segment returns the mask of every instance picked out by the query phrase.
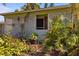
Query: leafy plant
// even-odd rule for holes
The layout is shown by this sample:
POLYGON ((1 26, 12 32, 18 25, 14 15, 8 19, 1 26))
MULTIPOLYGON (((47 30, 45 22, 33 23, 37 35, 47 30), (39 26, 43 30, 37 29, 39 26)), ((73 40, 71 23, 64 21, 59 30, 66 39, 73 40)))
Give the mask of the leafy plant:
POLYGON ((37 40, 38 38, 38 36, 36 32, 33 32, 31 36, 32 41, 33 40, 37 40))
POLYGON ((72 29, 73 27, 73 23, 69 21, 68 21, 65 23, 62 21, 60 17, 57 17, 54 19, 53 20, 51 23, 51 29, 47 32, 47 36, 44 42, 45 49, 50 50, 53 50, 53 49, 56 50, 60 50, 60 51, 65 53, 66 52, 70 51, 72 49, 76 46, 77 46, 78 40, 79 42, 78 34, 76 33, 77 32, 72 29), (53 48, 51 49, 49 49, 51 48, 49 47, 53 48))
POLYGON ((22 55, 23 54, 28 53, 29 47, 29 45, 23 42, 16 38, 11 37, 13 36, 2 35, 1 37, 0 35, 0 55, 8 56, 12 55, 13 56, 22 55))
POLYGON ((68 52, 68 56, 79 56, 79 48, 77 48, 73 50, 69 53, 68 52))
POLYGON ((34 32, 30 35, 32 36, 29 36, 29 42, 33 44, 37 43, 38 36, 36 32, 34 32))

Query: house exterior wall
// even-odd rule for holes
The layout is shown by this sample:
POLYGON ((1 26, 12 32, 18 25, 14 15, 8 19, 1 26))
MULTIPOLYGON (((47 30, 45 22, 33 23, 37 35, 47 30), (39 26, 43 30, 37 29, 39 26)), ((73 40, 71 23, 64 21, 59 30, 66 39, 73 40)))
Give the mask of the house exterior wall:
POLYGON ((2 22, 0 25, 0 34, 3 34, 4 32, 4 24, 2 22))
POLYGON ((44 11, 40 12, 42 11, 38 12, 33 12, 28 14, 30 15, 24 16, 26 15, 16 15, 6 16, 5 19, 5 23, 4 32, 8 34, 10 33, 16 36, 17 35, 18 36, 22 34, 23 35, 27 35, 28 36, 32 34, 34 32, 36 32, 38 35, 40 39, 42 37, 43 38, 46 33, 50 28, 51 26, 50 25, 50 21, 53 20, 54 17, 57 16, 64 15, 64 17, 68 17, 66 18, 71 19, 71 14, 70 9, 67 9, 63 10, 65 9, 61 9, 57 11, 56 10, 52 11, 44 11), (42 14, 47 14, 48 16, 48 29, 46 30, 37 30, 36 27, 36 15, 41 15, 42 14), (21 24, 24 24, 24 28, 21 28, 21 24), (20 17, 20 21, 17 20, 18 17, 20 17), (21 30, 23 30, 23 34, 22 31, 21 30))
POLYGON ((30 17, 27 17, 25 24, 25 31, 27 35, 31 35, 34 31, 35 32, 38 34, 39 38, 43 36, 44 36, 44 35, 47 31, 49 29, 45 30, 37 30, 36 27, 36 14, 33 13, 28 16, 30 17))
POLYGON ((4 29, 4 33, 6 34, 10 34, 11 29, 12 31, 12 25, 11 27, 12 23, 12 17, 6 16, 8 17, 5 17, 4 29))
MULTIPOLYGON (((20 15, 16 16, 15 16, 11 19, 13 19, 12 22, 13 26, 11 27, 13 27, 12 31, 13 35, 19 36, 23 35, 20 33, 22 32, 21 29, 21 25, 24 24, 24 16, 20 15), (19 20, 18 22, 18 18, 19 16, 19 20)), ((23 28, 23 30, 24 30, 24 29, 23 28)))

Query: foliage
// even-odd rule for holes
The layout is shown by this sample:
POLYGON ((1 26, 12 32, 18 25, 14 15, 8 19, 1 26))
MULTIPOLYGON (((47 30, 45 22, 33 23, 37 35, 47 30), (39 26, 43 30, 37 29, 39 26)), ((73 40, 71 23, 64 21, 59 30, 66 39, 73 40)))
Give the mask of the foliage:
POLYGON ((44 42, 44 45, 47 50, 52 50, 53 49, 62 51, 60 52, 64 52, 64 53, 69 51, 75 47, 77 46, 79 40, 78 33, 77 35, 76 30, 75 32, 73 28, 72 30, 73 26, 73 23, 71 21, 67 21, 66 23, 63 22, 60 17, 57 17, 54 19, 53 20, 51 23, 51 29, 47 32, 47 36, 44 42))
POLYGON ((25 5, 21 7, 21 11, 25 11, 30 10, 39 9, 40 7, 40 5, 36 3, 29 3, 25 4, 25 5))
POLYGON ((35 32, 34 31, 30 37, 31 40, 37 40, 38 38, 38 34, 35 32))
POLYGON ((70 56, 79 56, 79 48, 77 48, 73 50, 67 55, 70 56))
MULTIPOLYGON (((25 5, 21 7, 20 10, 15 10, 15 12, 22 11, 33 10, 40 9, 42 4, 42 3, 26 3, 28 4, 23 4, 25 5)), ((43 3, 45 5, 43 6, 44 8, 53 7, 54 5, 54 3, 49 3, 51 4, 47 3, 43 3)))
POLYGON ((18 8, 17 10, 16 8, 15 12, 19 12, 18 8))
POLYGON ((36 34, 38 33, 33 32, 32 35, 32 39, 35 39, 36 40, 38 35, 36 34))
POLYGON ((14 38, 11 36, 4 35, 2 36, 1 34, 0 39, 0 55, 8 56, 13 55, 11 56, 16 55, 14 56, 25 54, 23 53, 28 53, 29 49, 29 46, 25 43, 21 41, 18 39, 14 38))

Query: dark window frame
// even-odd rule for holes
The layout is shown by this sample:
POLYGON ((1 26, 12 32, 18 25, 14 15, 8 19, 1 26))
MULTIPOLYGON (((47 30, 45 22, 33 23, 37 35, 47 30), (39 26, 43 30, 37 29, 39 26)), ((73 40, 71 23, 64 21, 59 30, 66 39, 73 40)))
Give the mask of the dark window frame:
POLYGON ((18 15, 17 19, 19 23, 20 20, 20 17, 18 15))
POLYGON ((48 15, 46 14, 45 15, 38 15, 36 16, 36 28, 37 30, 47 30, 48 29, 48 15), (39 22, 41 22, 39 23, 39 22), (41 20, 41 21, 40 21, 41 20), (41 23, 41 24, 40 23, 41 23), (39 25, 40 24, 40 25, 39 25))

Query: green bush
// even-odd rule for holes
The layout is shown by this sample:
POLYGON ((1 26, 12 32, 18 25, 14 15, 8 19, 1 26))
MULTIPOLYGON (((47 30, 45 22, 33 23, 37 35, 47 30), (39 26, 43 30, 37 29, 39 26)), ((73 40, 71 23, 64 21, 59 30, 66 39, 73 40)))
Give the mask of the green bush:
POLYGON ((31 40, 37 40, 38 38, 38 34, 35 32, 33 32, 30 37, 31 40))
POLYGON ((0 55, 8 56, 12 56, 15 55, 13 56, 21 55, 27 53, 28 53, 29 49, 29 46, 25 43, 18 39, 14 38, 11 36, 2 35, 1 37, 0 35, 0 55))
POLYGON ((49 50, 55 49, 56 50, 60 50, 60 51, 65 53, 66 52, 70 51, 72 49, 77 46, 79 40, 78 33, 75 33, 78 31, 75 32, 73 29, 73 23, 70 21, 68 21, 64 23, 60 18, 61 17, 57 17, 54 19, 53 20, 51 23, 51 29, 47 32, 46 36, 47 35, 45 40, 44 43, 45 49, 49 50), (51 48, 52 49, 50 49, 50 48, 51 48))

